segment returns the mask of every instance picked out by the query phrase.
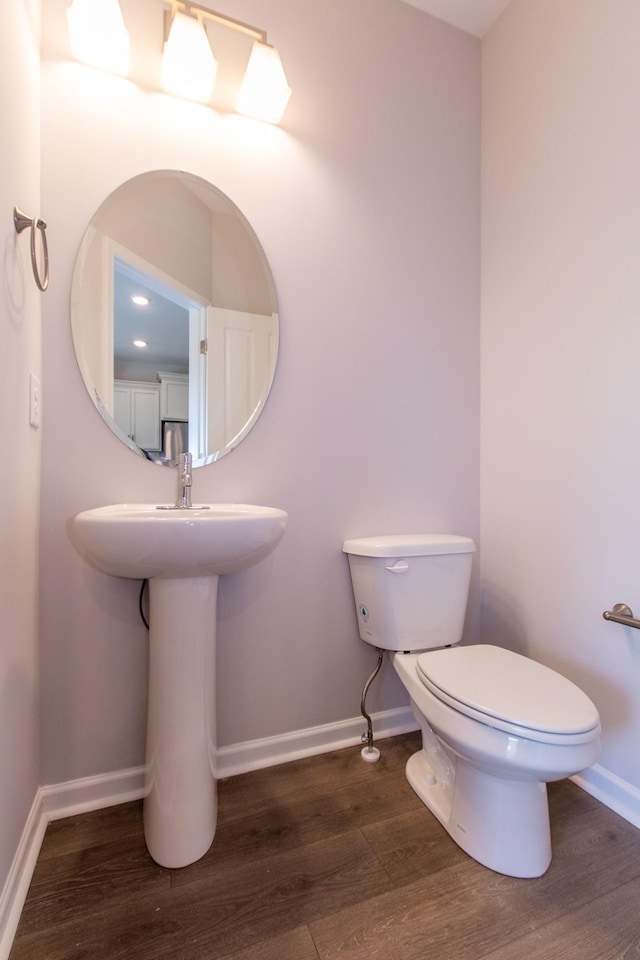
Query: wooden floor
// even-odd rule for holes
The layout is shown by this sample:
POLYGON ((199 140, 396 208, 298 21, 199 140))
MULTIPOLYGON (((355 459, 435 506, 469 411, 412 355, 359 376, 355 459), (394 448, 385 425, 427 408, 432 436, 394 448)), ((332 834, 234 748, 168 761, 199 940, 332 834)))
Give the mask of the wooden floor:
POLYGON ((217 835, 210 853, 196 864, 174 872, 159 867, 149 859, 143 842, 140 804, 133 803, 52 823, 48 830, 9 960, 218 960, 466 960, 606 960, 640 958, 640 832, 568 781, 549 785, 554 857, 547 875, 537 880, 517 880, 492 873, 464 855, 412 792, 403 775, 404 761, 419 746, 416 734, 379 742, 383 754, 378 764, 365 764, 358 747, 232 778, 219 784, 220 809, 217 835))

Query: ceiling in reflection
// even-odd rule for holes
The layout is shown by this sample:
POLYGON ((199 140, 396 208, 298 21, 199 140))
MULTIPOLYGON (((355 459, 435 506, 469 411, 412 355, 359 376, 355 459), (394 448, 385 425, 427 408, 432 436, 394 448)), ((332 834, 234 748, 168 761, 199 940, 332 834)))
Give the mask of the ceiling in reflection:
POLYGON ((114 273, 114 359, 116 367, 115 378, 144 379, 149 371, 166 370, 173 372, 188 372, 189 356, 189 314, 186 309, 167 298, 138 279, 133 279, 116 269, 114 273), (149 302, 145 305, 136 305, 131 298, 135 296, 144 296, 149 302), (148 346, 140 348, 134 344, 134 340, 143 340, 148 346))

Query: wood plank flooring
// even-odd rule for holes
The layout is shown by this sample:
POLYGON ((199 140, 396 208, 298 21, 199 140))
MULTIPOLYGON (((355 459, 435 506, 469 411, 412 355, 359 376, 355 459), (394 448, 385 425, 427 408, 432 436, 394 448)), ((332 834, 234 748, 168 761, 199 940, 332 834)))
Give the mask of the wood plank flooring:
POLYGON ((382 755, 378 764, 364 764, 356 747, 232 778, 220 783, 218 832, 210 852, 194 865, 175 872, 161 868, 148 858, 142 834, 141 803, 132 803, 52 823, 48 829, 9 960, 377 960, 610 960, 640 958, 640 832, 567 780, 549 786, 554 855, 548 874, 536 880, 519 880, 494 874, 466 856, 415 796, 403 776, 406 759, 420 745, 417 733, 378 742, 382 755))

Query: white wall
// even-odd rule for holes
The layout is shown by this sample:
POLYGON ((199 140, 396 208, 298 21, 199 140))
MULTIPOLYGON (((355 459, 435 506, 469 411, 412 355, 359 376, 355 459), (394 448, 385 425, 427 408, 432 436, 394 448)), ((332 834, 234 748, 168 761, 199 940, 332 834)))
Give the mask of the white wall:
POLYGON ((39 2, 22 0, 4 6, 0 38, 0 122, 3 132, 0 186, 1 229, 3 252, 0 279, 0 408, 2 412, 2 461, 0 471, 0 651, 0 919, 8 905, 1 893, 38 786, 38 742, 37 583, 40 450, 40 432, 29 426, 29 372, 40 375, 40 299, 31 273, 28 232, 18 237, 13 228, 13 207, 17 204, 30 216, 41 215, 39 191, 39 2))
MULTIPOLYGON (((137 615, 137 583, 109 579, 87 567, 70 546, 66 527, 76 511, 107 502, 168 500, 174 496, 174 475, 135 457, 110 434, 86 396, 73 353, 69 325, 69 291, 74 260, 85 224, 106 195, 124 180, 147 169, 184 168, 216 184, 242 209, 263 244, 274 274, 281 322, 281 353, 273 391, 258 425, 232 455, 195 473, 194 496, 199 500, 235 500, 280 506, 290 513, 289 529, 274 555, 258 567, 221 581, 218 671, 219 744, 228 745, 356 716, 362 686, 376 655, 357 638, 346 559, 340 552, 343 538, 379 532, 441 530, 478 535, 479 42, 395 0, 355 0, 318 5, 314 0, 226 0, 227 15, 265 27, 282 54, 294 95, 282 130, 148 93, 123 81, 96 76, 64 57, 64 0, 48 0, 44 10, 43 115, 43 206, 50 219, 55 272, 43 319, 47 427, 43 446, 42 553, 42 780, 49 783, 127 767, 143 761, 147 637, 137 615)), ((156 0, 122 0, 136 43, 159 43, 161 11, 156 0)), ((406 703, 404 692, 389 671, 370 699, 373 710, 406 703)))
POLYGON ((640 389, 637 360, 640 355, 640 125, 637 38, 640 33, 640 4, 634 0, 516 0, 484 39, 483 50, 482 534, 483 636, 527 652, 566 673, 589 693, 601 712, 604 730, 601 763, 589 776, 591 783, 640 822, 640 632, 604 622, 602 611, 624 601, 640 616, 640 512, 638 504, 640 389))

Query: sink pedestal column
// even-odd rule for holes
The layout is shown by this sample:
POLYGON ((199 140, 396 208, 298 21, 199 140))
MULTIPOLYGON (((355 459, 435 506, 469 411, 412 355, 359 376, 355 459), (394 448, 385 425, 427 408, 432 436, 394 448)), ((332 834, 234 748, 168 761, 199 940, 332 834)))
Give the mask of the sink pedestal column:
POLYGON ((217 814, 217 786, 214 776, 215 744, 215 649, 218 576, 179 579, 152 578, 149 582, 150 618, 149 649, 149 693, 144 814, 145 839, 150 854, 157 863, 168 868, 179 868, 194 862, 206 853, 214 839, 217 814))

